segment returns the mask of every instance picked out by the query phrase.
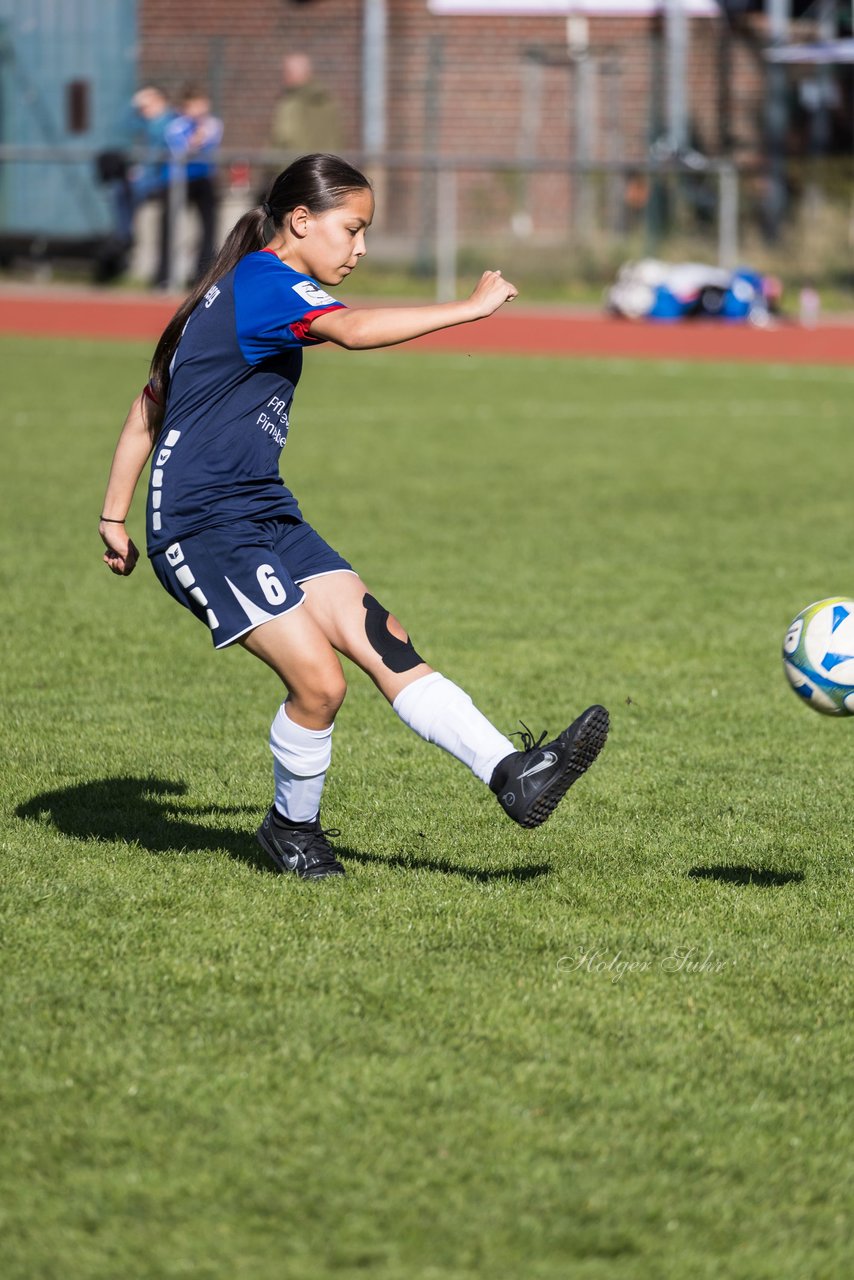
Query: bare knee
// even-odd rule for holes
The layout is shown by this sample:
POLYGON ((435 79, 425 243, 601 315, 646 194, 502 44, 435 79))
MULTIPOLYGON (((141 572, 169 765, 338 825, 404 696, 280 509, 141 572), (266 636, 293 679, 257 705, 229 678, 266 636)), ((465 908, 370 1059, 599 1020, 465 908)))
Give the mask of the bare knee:
POLYGON ((334 718, 344 701, 347 690, 347 684, 342 672, 336 680, 327 680, 317 695, 319 708, 325 713, 329 715, 330 720, 334 718))
POLYGON ((324 728, 333 722, 345 698, 347 687, 343 672, 339 672, 336 676, 329 674, 318 680, 296 681, 289 687, 288 704, 288 714, 297 722, 308 728, 324 728))

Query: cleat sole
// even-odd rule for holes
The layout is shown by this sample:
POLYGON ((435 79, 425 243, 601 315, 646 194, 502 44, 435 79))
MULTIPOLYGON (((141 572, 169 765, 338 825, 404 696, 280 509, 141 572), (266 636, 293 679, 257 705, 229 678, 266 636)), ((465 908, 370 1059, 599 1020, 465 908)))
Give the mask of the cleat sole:
POLYGON ((569 787, 583 775, 598 756, 605 744, 609 729, 609 716, 606 708, 596 705, 584 712, 570 729, 576 732, 562 771, 536 799, 528 812, 518 824, 529 829, 541 825, 551 814, 562 799, 569 787))

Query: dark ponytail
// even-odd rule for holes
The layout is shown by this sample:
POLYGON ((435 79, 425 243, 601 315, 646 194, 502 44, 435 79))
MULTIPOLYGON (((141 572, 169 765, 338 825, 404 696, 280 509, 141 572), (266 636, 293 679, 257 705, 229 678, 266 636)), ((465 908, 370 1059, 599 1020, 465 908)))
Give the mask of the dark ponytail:
POLYGON ((270 229, 275 233, 280 230, 287 214, 297 206, 306 206, 312 213, 319 214, 340 206, 351 191, 372 188, 366 176, 338 156, 316 152, 299 158, 275 178, 266 201, 245 213, 231 230, 214 262, 177 311, 161 335, 151 362, 149 384, 156 401, 146 396, 146 420, 152 439, 156 440, 162 426, 169 384, 169 369, 188 318, 213 285, 235 267, 243 257, 264 248, 271 238, 270 229))
POLYGON ((267 216, 261 207, 255 207, 243 215, 231 230, 215 260, 176 312, 161 335, 151 361, 149 376, 149 386, 155 399, 146 397, 146 422, 153 441, 157 440, 163 421, 169 382, 171 362, 189 316, 214 283, 223 277, 246 255, 262 249, 266 242, 264 231, 267 216))

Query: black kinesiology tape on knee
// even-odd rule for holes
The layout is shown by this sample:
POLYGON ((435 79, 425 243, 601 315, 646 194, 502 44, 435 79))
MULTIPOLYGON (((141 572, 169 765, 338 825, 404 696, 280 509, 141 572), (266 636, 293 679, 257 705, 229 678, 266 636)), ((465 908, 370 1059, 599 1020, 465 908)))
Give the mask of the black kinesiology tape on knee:
POLYGON ((362 602, 366 610, 365 626, 367 637, 371 645, 381 658, 385 666, 395 673, 403 673, 423 663, 424 659, 417 654, 409 638, 402 640, 392 634, 387 627, 389 614, 371 594, 365 594, 362 602))

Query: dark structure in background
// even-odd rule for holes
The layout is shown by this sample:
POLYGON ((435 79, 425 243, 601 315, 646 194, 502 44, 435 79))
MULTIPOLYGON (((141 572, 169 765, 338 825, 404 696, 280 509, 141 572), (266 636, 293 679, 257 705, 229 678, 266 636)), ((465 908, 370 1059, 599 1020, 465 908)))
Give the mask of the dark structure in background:
MULTIPOLYGON (((683 24, 681 74, 674 77, 673 9, 666 0, 635 18, 597 9, 597 0, 578 0, 569 23, 566 16, 470 16, 449 0, 249 0, 236 20, 231 0, 63 0, 59 26, 54 0, 0 0, 0 259, 22 252, 47 257, 74 251, 97 259, 111 227, 110 206, 87 153, 122 148, 122 114, 136 86, 153 79, 174 94, 188 79, 207 85, 215 113, 225 121, 229 148, 263 148, 280 85, 282 55, 299 49, 310 56, 318 79, 335 98, 343 126, 343 149, 356 157, 393 153, 644 164, 654 149, 728 158, 743 171, 765 174, 761 205, 767 235, 776 236, 786 216, 793 159, 852 152, 852 67, 768 64, 769 44, 850 34, 851 6, 816 0, 724 0, 683 24), (51 148, 51 164, 20 160, 15 148, 51 148)), ((516 232, 535 207, 546 235, 590 218, 589 189, 544 174, 526 178, 507 196, 516 232)), ((387 233, 429 227, 436 198, 434 175, 399 171, 382 205, 387 233)), ((644 184, 629 177, 609 201, 608 227, 618 234, 644 184)), ((460 207, 478 217, 479 184, 466 177, 460 207)), ((708 194, 697 184, 698 218, 708 194)))
POLYGON ((109 196, 99 180, 91 155, 115 146, 120 137, 122 120, 137 82, 138 0, 111 0, 93 5, 90 0, 62 0, 61 7, 49 0, 0 0, 0 145, 5 149, 0 167, 0 262, 19 256, 50 259, 76 255, 94 263, 97 272, 110 253, 113 213, 109 196), (48 149, 50 162, 35 163, 25 157, 33 148, 48 149))

